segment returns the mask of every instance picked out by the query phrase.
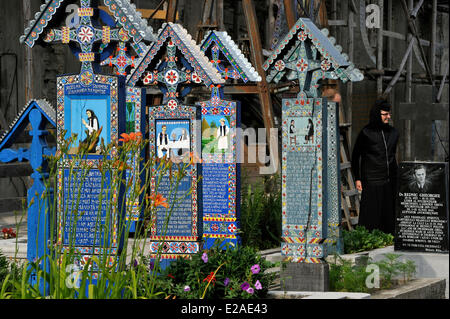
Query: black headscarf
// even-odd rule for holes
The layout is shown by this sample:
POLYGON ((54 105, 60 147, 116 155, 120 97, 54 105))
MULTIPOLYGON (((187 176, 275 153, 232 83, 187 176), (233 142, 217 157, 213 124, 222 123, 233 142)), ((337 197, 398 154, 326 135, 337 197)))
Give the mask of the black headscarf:
POLYGON ((384 100, 376 100, 375 104, 372 108, 370 112, 369 119, 369 126, 373 128, 378 128, 380 129, 388 127, 389 125, 382 122, 381 117, 381 111, 383 111, 390 112, 391 108, 391 104, 386 100, 382 99, 384 100))

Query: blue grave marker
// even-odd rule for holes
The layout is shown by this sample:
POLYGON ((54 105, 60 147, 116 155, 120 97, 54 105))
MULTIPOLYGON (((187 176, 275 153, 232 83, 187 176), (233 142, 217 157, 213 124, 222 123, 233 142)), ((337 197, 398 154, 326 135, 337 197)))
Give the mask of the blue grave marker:
MULTIPOLYGON (((92 255, 99 255, 106 253, 111 255, 111 261, 120 253, 123 242, 123 218, 122 204, 124 188, 113 175, 117 168, 110 171, 102 170, 103 158, 100 148, 101 140, 106 144, 113 143, 114 145, 107 159, 119 159, 117 145, 120 134, 125 132, 125 92, 124 79, 115 76, 95 75, 92 83, 84 80, 83 75, 69 75, 57 77, 57 132, 58 150, 72 134, 78 134, 78 139, 70 145, 67 153, 58 164, 57 191, 57 244, 61 246, 63 251, 73 249, 81 256, 79 262, 82 267, 92 255), (82 158, 78 157, 80 147, 86 140, 87 134, 93 134, 96 131, 101 131, 97 142, 90 145, 88 153, 82 158), (109 232, 105 233, 105 227, 109 227, 109 232)), ((99 274, 94 273, 94 278, 99 274)))
MULTIPOLYGON (((143 170, 143 162, 145 159, 144 149, 141 154, 137 154, 132 158, 130 154, 127 164, 132 168, 126 171, 126 184, 131 180, 133 181, 132 185, 128 190, 126 196, 126 222, 130 221, 129 230, 130 233, 134 233, 137 229, 137 222, 142 219, 144 206, 142 206, 144 194, 143 193, 138 196, 131 194, 136 185, 139 185, 139 190, 145 182, 145 173, 143 170)), ((126 87, 126 133, 140 133, 145 136, 146 119, 145 110, 145 89, 140 88, 126 87)))
MULTIPOLYGON (((236 245, 239 241, 237 234, 239 228, 240 202, 240 164, 237 160, 237 156, 240 152, 239 148, 240 142, 237 129, 240 125, 240 103, 236 101, 229 101, 223 98, 223 86, 219 85, 211 88, 211 96, 210 100, 195 103, 201 108, 202 126, 202 179, 203 235, 207 248, 211 247, 217 239, 236 245)), ((200 46, 224 80, 239 80, 245 83, 261 81, 261 78, 228 34, 222 31, 210 31, 206 35, 200 46)))
MULTIPOLYGON (((157 41, 150 45, 142 56, 135 63, 135 67, 127 78, 127 85, 133 86, 139 83, 146 85, 158 85, 163 93, 163 105, 151 107, 149 115, 149 128, 150 156, 155 161, 165 156, 170 160, 176 162, 191 161, 193 154, 200 159, 200 126, 197 122, 200 110, 194 106, 184 105, 181 100, 190 90, 192 85, 202 83, 208 86, 224 82, 216 70, 184 28, 177 24, 167 23, 160 30, 157 37, 157 41)), ((202 230, 201 225, 201 193, 198 188, 198 176, 201 172, 201 167, 195 163, 188 167, 186 176, 181 180, 176 196, 170 197, 170 176, 163 176, 160 185, 156 186, 157 172, 153 167, 151 178, 151 195, 159 194, 167 198, 169 205, 173 204, 175 199, 183 195, 190 189, 190 193, 183 199, 177 202, 172 211, 169 222, 165 225, 166 218, 168 211, 164 208, 158 208, 151 224, 150 249, 149 254, 151 258, 159 258, 163 260, 162 267, 166 266, 174 259, 188 256, 199 251, 202 230)), ((172 168, 172 175, 176 175, 176 164, 172 168)))
MULTIPOLYGON (((34 262, 48 254, 49 250, 47 245, 48 241, 51 237, 51 223, 54 219, 52 212, 51 205, 53 197, 53 190, 45 188, 45 180, 48 176, 47 162, 44 156, 54 155, 56 148, 50 148, 47 143, 45 137, 49 132, 45 129, 47 123, 56 128, 56 115, 55 111, 46 100, 32 100, 21 111, 11 125, 8 131, 4 133, 0 140, 0 162, 29 161, 33 171, 31 177, 33 180, 33 185, 27 192, 27 258, 30 262, 34 262), (18 136, 24 131, 28 124, 32 126, 29 134, 32 136, 32 142, 30 148, 11 149, 10 147, 18 136)), ((43 269, 48 271, 49 265, 47 261, 43 261, 39 264, 43 269)), ((37 283, 35 274, 31 276, 31 284, 37 283)), ((44 284, 42 280, 39 286, 41 291, 44 291, 44 284)))

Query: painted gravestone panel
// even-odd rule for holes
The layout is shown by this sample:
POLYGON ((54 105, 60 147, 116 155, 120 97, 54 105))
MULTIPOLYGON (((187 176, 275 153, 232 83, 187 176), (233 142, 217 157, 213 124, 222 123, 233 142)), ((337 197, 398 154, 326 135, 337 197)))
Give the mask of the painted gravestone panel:
MULTIPOLYGON (((132 168, 126 171, 127 186, 131 179, 132 185, 127 190, 126 215, 126 221, 131 223, 126 227, 129 227, 129 232, 136 232, 137 223, 141 218, 143 209, 142 202, 144 194, 133 194, 132 191, 138 183, 140 190, 145 179, 145 172, 143 172, 143 167, 142 162, 144 159, 145 153, 135 154, 133 159, 131 153, 126 165, 132 168)), ((126 123, 125 128, 127 134, 134 133, 141 133, 143 137, 145 133, 145 89, 130 87, 126 87, 126 123)))
POLYGON ((202 163, 202 177, 201 184, 202 190, 203 224, 203 237, 206 242, 206 247, 210 248, 218 237, 226 242, 237 243, 238 215, 239 210, 240 186, 238 182, 240 174, 240 166, 237 162, 237 142, 236 129, 239 118, 239 104, 234 101, 222 100, 219 95, 213 95, 211 100, 197 103, 201 108, 202 119, 201 123, 202 163))
POLYGON ((176 109, 172 109, 168 106, 162 106, 152 107, 149 116, 149 129, 150 155, 155 162, 152 170, 150 186, 152 194, 158 194, 166 198, 170 208, 158 206, 156 210, 156 214, 153 216, 150 240, 150 258, 157 258, 158 252, 162 253, 160 257, 165 262, 184 256, 195 253, 199 251, 199 240, 202 231, 198 229, 199 215, 197 187, 197 167, 195 163, 189 164, 192 158, 192 154, 198 153, 197 138, 199 132, 196 121, 197 112, 195 107, 178 105, 176 109), (165 159, 173 162, 170 171, 159 179, 158 164, 165 159), (187 167, 185 176, 181 178, 177 188, 175 183, 178 165, 187 167))
POLYGON ((399 188, 397 204, 395 240, 394 250, 404 250, 430 252, 448 252, 449 245, 448 204, 448 168, 447 163, 415 162, 402 162, 399 166, 399 188))
MULTIPOLYGON (((117 254, 121 248, 120 237, 121 230, 120 226, 122 215, 120 210, 123 190, 120 184, 112 185, 114 181, 111 175, 114 171, 101 170, 103 157, 100 153, 101 140, 106 144, 112 143, 117 145, 120 132, 124 132, 124 126, 125 110, 122 106, 125 96, 124 83, 114 76, 95 75, 90 82, 83 81, 83 77, 79 75, 57 77, 57 130, 58 152, 62 151, 61 146, 74 134, 78 134, 75 142, 68 146, 68 154, 63 156, 58 164, 57 197, 57 243, 63 246, 63 250, 74 247, 76 252, 81 254, 81 264, 92 254, 100 254, 101 248, 105 248, 113 255, 117 254), (87 149, 87 154, 82 158, 78 155, 81 148, 87 149), (98 139, 88 140, 88 136, 100 132, 98 139), (110 231, 105 232, 106 226, 110 227, 110 231)), ((106 157, 113 160, 118 157, 116 145, 106 157)))
POLYGON ((282 143, 282 231, 283 235, 282 254, 290 260, 296 262, 311 262, 318 263, 324 255, 324 246, 320 244, 327 236, 327 227, 323 227, 323 223, 327 221, 327 204, 324 188, 327 183, 327 158, 322 155, 327 153, 327 136, 322 132, 322 127, 327 127, 327 113, 326 102, 320 98, 307 98, 303 95, 296 99, 283 99, 283 109, 282 118, 283 124, 282 143))

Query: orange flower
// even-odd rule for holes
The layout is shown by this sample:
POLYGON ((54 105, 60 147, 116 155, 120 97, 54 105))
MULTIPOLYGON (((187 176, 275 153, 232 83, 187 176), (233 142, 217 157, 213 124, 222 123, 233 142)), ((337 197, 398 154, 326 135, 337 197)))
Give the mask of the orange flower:
POLYGON ((116 160, 113 164, 113 168, 118 169, 120 171, 122 171, 126 169, 130 169, 132 168, 128 166, 125 162, 118 160, 116 160))
POLYGON ((123 137, 118 140, 120 142, 127 143, 130 139, 130 135, 126 133, 123 133, 119 136, 123 137))
POLYGON ((152 201, 152 205, 155 207, 161 206, 168 209, 169 205, 166 198, 165 198, 160 194, 155 194, 155 193, 150 196, 146 196, 152 201))
POLYGON ((124 133, 123 133, 119 136, 123 137, 119 139, 119 142, 127 143, 130 142, 140 142, 142 137, 142 133, 140 132, 136 132, 138 133, 131 132, 130 134, 124 133))

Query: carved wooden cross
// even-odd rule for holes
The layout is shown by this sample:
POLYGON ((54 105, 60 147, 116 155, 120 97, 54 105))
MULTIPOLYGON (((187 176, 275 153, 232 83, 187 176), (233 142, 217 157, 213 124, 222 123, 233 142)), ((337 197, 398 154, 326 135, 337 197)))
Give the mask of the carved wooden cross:
POLYGON ((171 109, 175 109, 178 104, 178 98, 183 96, 189 92, 184 91, 180 93, 178 91, 178 85, 182 83, 201 83, 201 79, 195 72, 191 72, 192 68, 182 56, 180 56, 180 60, 178 60, 177 54, 177 48, 172 39, 169 39, 167 43, 167 54, 165 58, 158 67, 158 69, 153 71, 148 71, 143 78, 143 84, 159 84, 161 90, 164 94, 163 100, 163 104, 167 104, 171 109), (184 65, 180 69, 177 65, 177 61, 180 61, 184 65))
POLYGON ((80 0, 81 8, 78 9, 78 14, 80 17, 80 24, 75 28, 63 27, 60 29, 50 29, 45 36, 44 41, 48 43, 57 42, 68 44, 72 41, 78 43, 80 46, 81 51, 78 55, 79 60, 82 64, 80 73, 83 84, 88 85, 93 82, 93 73, 94 75, 92 64, 95 60, 95 53, 93 52, 93 45, 97 42, 101 41, 103 46, 108 44, 112 40, 122 40, 126 38, 129 39, 127 32, 122 28, 118 28, 112 29, 108 26, 104 26, 101 30, 94 27, 90 18, 94 15, 94 8, 90 7, 91 0, 80 0))

